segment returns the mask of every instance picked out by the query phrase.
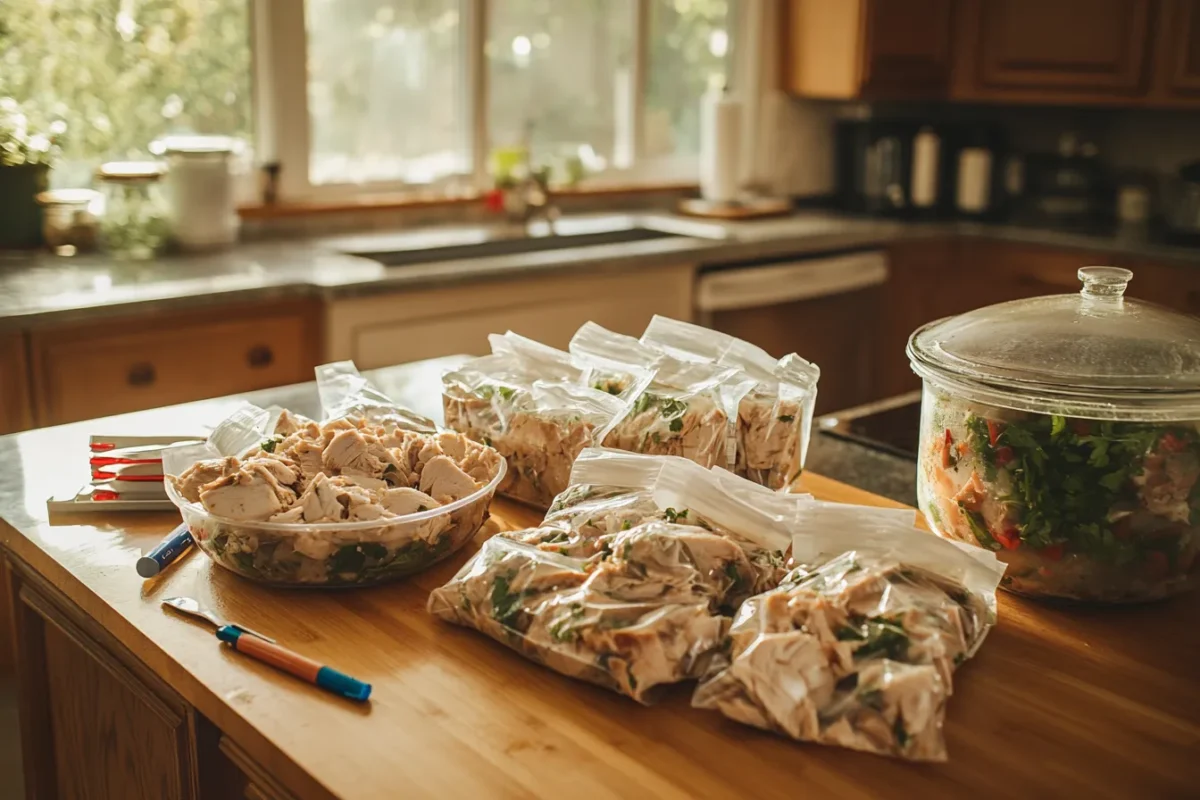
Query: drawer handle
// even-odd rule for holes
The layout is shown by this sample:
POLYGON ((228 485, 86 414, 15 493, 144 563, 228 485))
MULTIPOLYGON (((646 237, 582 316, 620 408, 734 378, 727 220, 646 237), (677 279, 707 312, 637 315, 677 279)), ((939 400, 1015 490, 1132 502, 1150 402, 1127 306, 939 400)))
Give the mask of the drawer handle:
POLYGON ((135 387, 148 386, 154 383, 156 379, 156 370, 153 364, 148 362, 139 362, 131 367, 127 375, 127 381, 129 385, 135 387))
POLYGON ((270 347, 263 345, 258 345, 251 348, 247 354, 247 362, 251 368, 263 368, 268 366, 273 363, 274 357, 273 352, 270 347))

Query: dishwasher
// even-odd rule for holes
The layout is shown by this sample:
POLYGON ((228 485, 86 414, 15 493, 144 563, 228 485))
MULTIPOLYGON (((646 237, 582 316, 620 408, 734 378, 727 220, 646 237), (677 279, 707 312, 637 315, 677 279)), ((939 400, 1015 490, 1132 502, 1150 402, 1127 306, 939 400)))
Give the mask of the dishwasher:
POLYGON ((695 288, 696 322, 753 343, 777 358, 793 351, 822 368, 816 412, 820 414, 859 405, 870 399, 873 353, 881 329, 879 323, 889 269, 886 252, 876 249, 862 249, 701 267, 695 288))

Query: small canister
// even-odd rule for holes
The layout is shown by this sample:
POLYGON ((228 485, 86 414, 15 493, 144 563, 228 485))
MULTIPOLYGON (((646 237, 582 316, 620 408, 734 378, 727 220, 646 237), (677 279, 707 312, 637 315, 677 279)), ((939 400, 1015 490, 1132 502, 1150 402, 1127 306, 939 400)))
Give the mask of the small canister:
POLYGON ((57 189, 39 193, 36 199, 43 209, 43 238, 48 247, 57 255, 68 256, 94 249, 96 242, 96 220, 90 210, 99 196, 98 192, 88 189, 57 189))
POLYGON ((169 211, 162 192, 161 179, 166 169, 160 163, 149 161, 131 161, 127 162, 109 162, 101 165, 96 174, 104 200, 104 212, 99 226, 101 244, 104 250, 117 258, 140 260, 152 258, 163 249, 170 235, 169 211))
POLYGON ((151 145, 151 151, 166 157, 169 169, 166 182, 175 239, 181 248, 187 250, 205 250, 229 246, 237 241, 239 222, 236 209, 234 163, 242 145, 238 139, 222 136, 167 136, 151 145))

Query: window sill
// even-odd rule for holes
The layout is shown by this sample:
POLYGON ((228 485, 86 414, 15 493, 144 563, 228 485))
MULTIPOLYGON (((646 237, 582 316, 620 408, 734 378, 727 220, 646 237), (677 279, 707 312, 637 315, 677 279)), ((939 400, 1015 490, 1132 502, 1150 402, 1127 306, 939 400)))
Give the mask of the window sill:
MULTIPOLYGON (((471 205, 482 201, 479 195, 449 197, 445 196, 423 196, 410 194, 380 194, 365 196, 352 200, 342 199, 324 202, 306 202, 267 204, 250 204, 239 207, 238 212, 242 220, 265 220, 364 211, 410 210, 471 205)), ((617 183, 588 185, 554 191, 555 196, 567 198, 612 197, 633 196, 659 192, 683 193, 696 191, 699 187, 693 182, 664 182, 647 184, 617 183)))

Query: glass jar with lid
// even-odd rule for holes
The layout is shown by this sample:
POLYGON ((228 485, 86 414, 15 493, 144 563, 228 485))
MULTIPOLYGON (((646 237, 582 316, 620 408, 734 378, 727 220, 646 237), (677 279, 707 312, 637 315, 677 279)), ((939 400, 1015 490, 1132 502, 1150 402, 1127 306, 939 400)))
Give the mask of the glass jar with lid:
POLYGON ((94 249, 96 242, 96 220, 91 210, 99 194, 91 189, 55 189, 39 193, 36 198, 43 210, 43 237, 48 247, 58 255, 68 256, 94 249))
POLYGON ((927 324, 911 335, 907 350, 914 370, 924 381, 918 473, 918 503, 932 529, 942 536, 993 550, 1008 565, 1002 586, 1025 595, 1107 603, 1139 602, 1169 596, 1190 587, 1200 540, 1200 319, 1123 296, 1132 272, 1112 267, 1081 268, 1082 292, 1003 303, 927 324))
POLYGON ((100 224, 100 238, 103 249, 118 259, 149 259, 161 251, 167 242, 170 232, 169 211, 161 184, 165 169, 160 163, 146 161, 110 162, 101 165, 96 174, 104 199, 104 212, 100 224))

